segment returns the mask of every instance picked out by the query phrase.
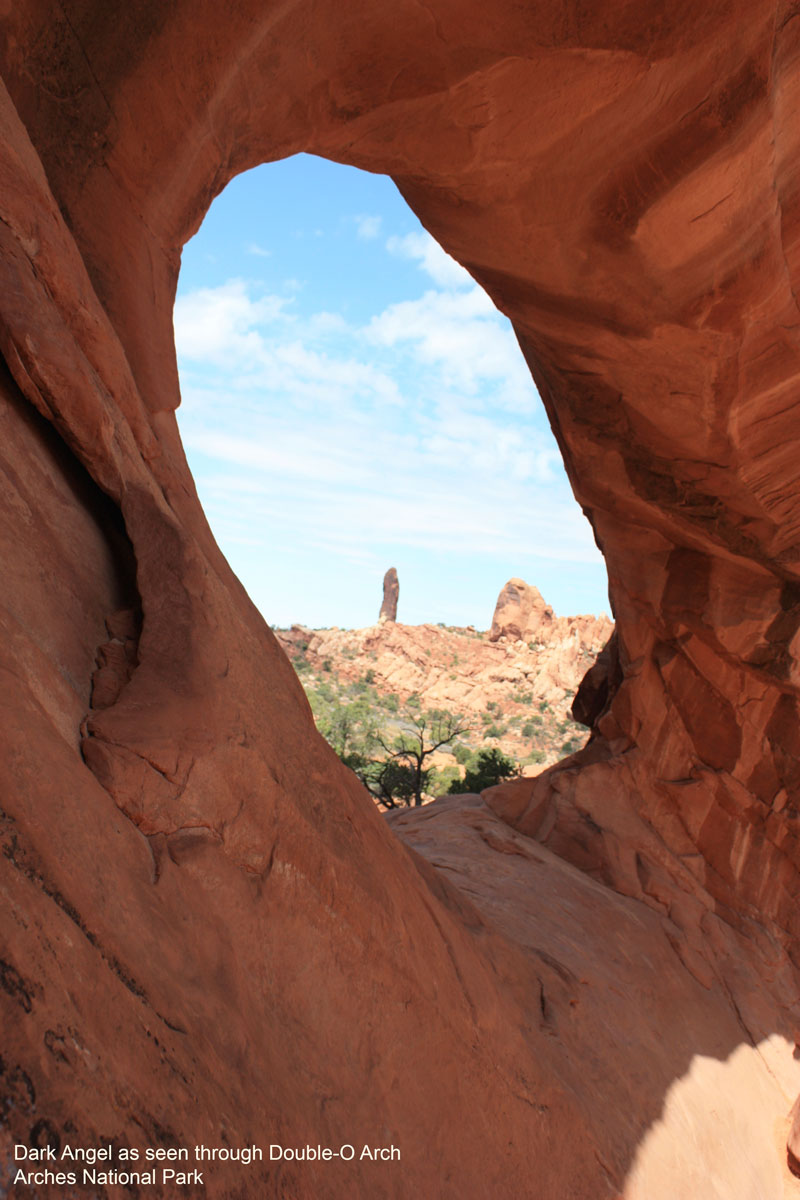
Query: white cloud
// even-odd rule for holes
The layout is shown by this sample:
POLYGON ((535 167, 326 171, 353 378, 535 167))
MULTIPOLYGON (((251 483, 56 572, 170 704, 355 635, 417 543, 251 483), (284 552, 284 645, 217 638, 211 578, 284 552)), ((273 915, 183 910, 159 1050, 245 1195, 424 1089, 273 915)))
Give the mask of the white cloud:
POLYGON ((207 508, 217 527, 220 519, 238 540, 260 538, 265 546, 275 539, 277 530, 290 541, 336 551, 365 554, 377 543, 463 556, 507 554, 521 560, 532 552, 558 562, 595 563, 598 556, 587 525, 572 501, 539 495, 528 505, 516 505, 513 485, 497 486, 496 482, 471 478, 471 487, 454 490, 450 476, 409 489, 409 474, 418 485, 423 471, 402 471, 377 481, 370 472, 355 475, 352 488, 341 487, 341 478, 323 461, 318 472, 311 471, 306 457, 275 455, 264 464, 258 487, 242 476, 241 468, 249 465, 249 452, 224 443, 216 456, 221 469, 203 474, 198 481, 207 508), (236 473, 223 470, 225 465, 237 468, 236 473))
POLYGON ((400 302, 387 308, 370 322, 367 333, 374 342, 387 346, 407 345, 422 368, 438 367, 445 387, 457 387, 474 394, 481 386, 492 385, 492 398, 495 405, 516 411, 530 411, 537 399, 530 376, 510 327, 501 320, 485 292, 474 284, 469 291, 453 292, 427 291, 421 299, 400 302))
POLYGON ((426 232, 412 232, 402 237, 392 236, 387 240, 386 247, 391 254, 417 261, 421 267, 439 287, 451 289, 474 286, 474 282, 466 270, 441 248, 439 244, 426 232))
POLYGON ((275 295, 267 295, 255 300, 243 280, 232 280, 219 287, 199 289, 176 299, 173 317, 177 353, 179 357, 195 361, 214 360, 221 355, 243 354, 248 356, 257 351, 261 341, 257 328, 275 321, 283 314, 287 301, 275 295))
POLYGON ((357 235, 362 239, 371 240, 377 238, 380 232, 382 221, 381 216, 369 215, 360 215, 355 218, 357 235))
POLYGON ((259 257, 271 257, 272 251, 263 247, 257 243, 251 242, 245 247, 248 254, 259 257))
POLYGON ((204 502, 216 529, 241 541, 260 530, 266 546, 280 528, 282 538, 339 552, 364 553, 377 543, 468 555, 505 553, 521 561, 534 545, 538 555, 558 561, 597 562, 589 528, 555 470, 558 457, 541 431, 497 427, 487 416, 464 417, 459 423, 448 414, 419 415, 402 409, 402 419, 387 427, 373 408, 365 414, 344 403, 338 408, 316 408, 309 422, 294 407, 271 403, 267 396, 259 406, 238 407, 236 393, 196 396, 190 387, 182 428, 204 502))
POLYGON ((313 545, 355 561, 371 556, 376 544, 468 555, 501 553, 518 562, 531 552, 558 562, 597 563, 598 555, 587 524, 572 500, 555 446, 512 331, 482 290, 423 233, 396 240, 395 252, 414 258, 439 286, 414 299, 389 305, 361 326, 349 325, 338 312, 301 312, 299 299, 275 295, 240 279, 180 296, 174 317, 182 383, 181 428, 203 501, 223 546, 281 546, 282 553, 313 545))
POLYGON ((332 405, 367 399, 374 403, 396 405, 402 401, 395 379, 372 363, 348 353, 348 326, 338 314, 319 313, 302 323, 291 310, 292 301, 272 294, 257 295, 242 280, 233 280, 217 288, 201 289, 178 298, 174 312, 176 348, 187 378, 191 378, 191 367, 213 367, 225 377, 232 375, 235 387, 241 392, 268 397, 284 393, 295 406, 332 405))

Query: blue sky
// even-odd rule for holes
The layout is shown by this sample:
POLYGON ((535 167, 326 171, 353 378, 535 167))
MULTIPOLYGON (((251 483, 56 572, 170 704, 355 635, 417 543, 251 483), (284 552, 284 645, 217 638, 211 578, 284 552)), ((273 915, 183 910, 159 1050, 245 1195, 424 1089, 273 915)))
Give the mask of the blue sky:
POLYGON ((399 621, 489 626, 497 592, 512 575, 536 584, 559 614, 608 611, 606 572, 589 527, 571 494, 546 417, 508 323, 470 276, 429 237, 388 179, 301 154, 238 176, 214 202, 198 234, 185 246, 174 317, 182 396, 178 418, 191 469, 218 543, 269 623, 361 627, 377 620, 384 570, 395 565, 400 579, 399 621))

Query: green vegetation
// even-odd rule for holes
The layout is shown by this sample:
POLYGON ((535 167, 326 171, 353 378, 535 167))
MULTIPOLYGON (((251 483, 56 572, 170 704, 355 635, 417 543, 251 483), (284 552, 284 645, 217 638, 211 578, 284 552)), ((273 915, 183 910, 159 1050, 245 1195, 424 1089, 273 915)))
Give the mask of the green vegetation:
POLYGON ((463 792, 480 792, 486 788, 493 786, 518 773, 517 765, 497 748, 480 750, 467 767, 463 780, 454 780, 449 789, 451 795, 463 792))
MULTIPOLYGON (((395 693, 382 695, 367 682, 367 676, 349 683, 332 679, 308 679, 306 691, 318 729, 344 763, 350 767, 374 796, 388 807, 422 804, 423 795, 446 791, 458 773, 456 766, 435 772, 429 764, 432 755, 469 731, 461 716, 438 709, 420 710, 417 696, 402 709, 395 693)), ((307 678, 309 668, 306 662, 303 675, 307 678)))
MULTIPOLYGON (((533 769, 575 752, 585 742, 586 732, 570 718, 562 703, 550 703, 518 683, 510 684, 468 722, 457 713, 427 706, 418 692, 402 700, 395 692, 381 692, 379 671, 369 663, 376 657, 348 646, 327 659, 308 652, 306 643, 295 641, 289 654, 306 692, 318 728, 345 765, 352 769, 378 803, 388 808, 418 805, 431 796, 479 791, 520 773, 523 766, 533 769), (485 745, 487 738, 496 740, 492 747, 485 745)), ((448 651, 434 669, 442 680, 459 678, 450 668, 458 663, 458 656, 448 651)))
POLYGON ((431 769, 425 769, 424 764, 436 751, 450 745, 456 737, 466 732, 468 727, 457 714, 452 714, 440 709, 431 709, 407 719, 406 728, 389 743, 382 734, 376 734, 376 740, 385 753, 384 767, 391 763, 403 768, 402 775, 411 789, 411 796, 404 799, 406 803, 420 805, 431 780, 431 769))

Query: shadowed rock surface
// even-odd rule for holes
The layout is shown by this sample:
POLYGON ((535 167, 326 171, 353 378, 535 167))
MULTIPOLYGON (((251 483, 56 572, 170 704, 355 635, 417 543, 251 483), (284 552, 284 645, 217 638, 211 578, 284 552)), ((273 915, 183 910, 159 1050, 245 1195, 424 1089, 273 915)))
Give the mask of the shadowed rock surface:
POLYGON ((13 1142, 136 1145, 399 1144, 402 1163, 220 1165, 206 1176, 209 1197, 484 1196, 736 1200, 797 1195, 785 1147, 800 1079, 793 1053, 797 1017, 800 518, 797 393, 800 370, 800 22, 789 0, 716 4, 497 2, 491 14, 466 0, 237 4, 20 0, 1 11, 0 259, 2 630, 1 754, 0 1173, 8 1184, 13 1142), (502 785, 479 801, 420 809, 391 830, 318 735, 293 669, 218 551, 200 509, 174 422, 179 397, 171 318, 181 250, 213 198, 238 171, 303 149, 392 176, 424 224, 512 319, 581 501, 607 560, 621 676, 586 749, 535 779, 502 785))
POLYGON ((593 729, 609 706, 623 679, 619 658, 618 641, 614 632, 610 637, 581 681, 572 705, 573 718, 588 728, 593 729))

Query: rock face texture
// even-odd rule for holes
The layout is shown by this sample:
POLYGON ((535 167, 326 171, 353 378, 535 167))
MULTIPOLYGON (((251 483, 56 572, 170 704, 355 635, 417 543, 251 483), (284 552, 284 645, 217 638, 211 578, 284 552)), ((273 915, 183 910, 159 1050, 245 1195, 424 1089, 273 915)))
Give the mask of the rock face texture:
POLYGON ((392 567, 386 572, 383 582, 383 597, 379 615, 379 622, 395 622, 397 618, 397 610, 399 594, 399 583, 396 569, 392 567))
POLYGON ((13 1183, 12 1143, 138 1145, 399 1144, 403 1162, 217 1164, 205 1179, 207 1196, 512 1195, 740 1200, 798 1194, 785 1149, 797 1091, 798 909, 800 526, 797 389, 800 372, 800 21, 790 0, 592 5, 498 0, 491 15, 470 0, 374 3, 142 0, 134 5, 20 0, 0 12, 0 263, 2 622, 0 1064, 0 1173, 13 1183), (621 680, 595 717, 591 745, 535 780, 509 784, 441 821, 424 809, 399 841, 319 737, 290 665, 213 543, 184 460, 173 414, 179 400, 171 317, 181 250, 215 195, 238 170, 301 150, 390 174, 425 225, 509 314, 609 570, 621 680))
POLYGON ((413 626, 391 623, 350 630, 327 628, 313 631, 296 625, 287 630, 275 630, 276 637, 296 667, 307 691, 322 682, 373 687, 379 696, 393 695, 401 706, 416 695, 421 709, 444 709, 463 718, 471 732, 466 739, 478 747, 481 738, 493 737, 495 744, 515 762, 523 762, 534 748, 530 720, 536 725, 536 747, 545 757, 524 766, 527 775, 561 759, 566 737, 578 732, 569 723, 572 698, 582 681, 603 671, 603 648, 614 628, 606 616, 555 617, 536 642, 490 641, 488 634, 465 628, 428 624, 413 626), (487 726, 500 727, 500 734, 490 735, 487 726))
POLYGON ((606 617, 556 617, 539 643, 493 643, 485 633, 427 624, 412 627, 392 622, 358 630, 333 629, 276 631, 277 638, 292 657, 299 643, 315 668, 332 659, 341 677, 356 680, 370 670, 381 691, 394 691, 403 702, 414 692, 425 707, 448 707, 467 712, 483 711, 487 702, 507 700, 509 686, 531 694, 537 700, 559 703, 576 690, 611 635, 614 627, 606 617))
POLYGON ((609 706, 622 682, 623 677, 619 659, 619 644, 615 633, 613 633, 581 681, 572 706, 572 713, 575 720, 593 730, 598 726, 601 718, 609 706))
POLYGON ((490 640, 497 641, 503 638, 526 641, 537 636, 541 632, 545 633, 556 617, 553 610, 544 600, 537 588, 518 578, 513 578, 505 584, 498 597, 491 625, 490 640))

